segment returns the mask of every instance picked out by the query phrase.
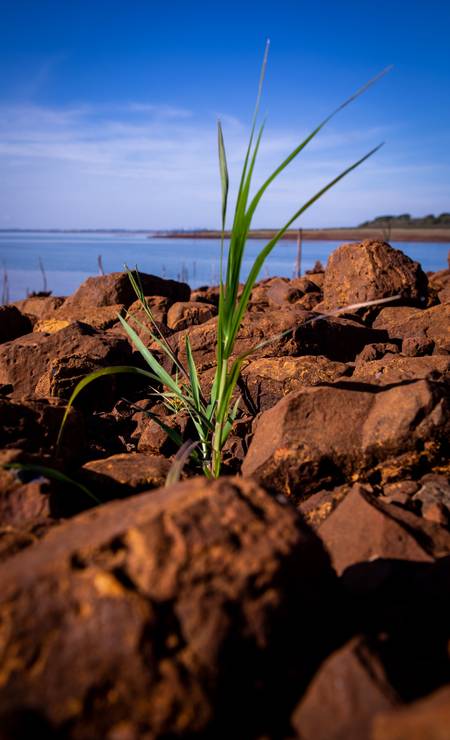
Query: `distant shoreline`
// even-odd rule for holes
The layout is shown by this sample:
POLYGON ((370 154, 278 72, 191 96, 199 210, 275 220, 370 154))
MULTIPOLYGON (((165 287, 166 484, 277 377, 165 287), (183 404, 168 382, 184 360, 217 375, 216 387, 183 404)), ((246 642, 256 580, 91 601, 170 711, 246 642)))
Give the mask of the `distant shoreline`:
MULTIPOLYGON (((425 242, 450 243, 450 228, 392 228, 390 231, 378 228, 349 228, 309 229, 302 229, 302 240, 307 241, 362 241, 366 239, 373 239, 397 242, 425 242)), ((198 230, 196 231, 177 231, 157 232, 154 236, 159 238, 216 239, 221 237, 221 232, 217 230, 198 230)), ((270 239, 276 234, 276 230, 266 229, 257 229, 249 232, 249 238, 258 239, 270 239)), ((290 230, 281 238, 285 240, 296 241, 298 236, 298 230, 290 230)), ((224 236, 229 237, 230 232, 226 232, 224 236)))
MULTIPOLYGON (((302 229, 302 240, 307 241, 362 241, 366 239, 375 239, 390 242, 409 242, 450 243, 450 228, 436 227, 383 228, 377 227, 346 227, 315 229, 302 229)), ((218 239, 222 236, 220 230, 209 230, 205 229, 191 230, 116 229, 24 229, 16 228, 8 229, 2 228, 0 234, 14 233, 19 234, 80 234, 129 236, 134 235, 145 236, 149 239, 157 238, 172 239, 218 239)), ((276 229, 254 229, 249 234, 249 239, 271 239, 276 233, 276 229)), ((281 239, 297 242, 298 234, 298 229, 291 229, 281 239)), ((227 239, 231 233, 227 231, 225 235, 227 239)))

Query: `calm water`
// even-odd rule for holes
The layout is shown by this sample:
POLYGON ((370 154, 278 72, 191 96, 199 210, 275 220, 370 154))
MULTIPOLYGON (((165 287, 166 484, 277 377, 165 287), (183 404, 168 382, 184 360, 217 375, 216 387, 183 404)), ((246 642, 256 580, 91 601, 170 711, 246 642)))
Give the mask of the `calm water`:
MULTIPOLYGON (((98 273, 97 256, 101 255, 105 272, 120 271, 126 263, 131 267, 137 265, 141 271, 187 281, 193 288, 207 284, 216 284, 218 280, 219 244, 217 240, 173 239, 148 238, 142 235, 68 234, 34 233, 5 233, 0 233, 0 269, 7 270, 9 281, 9 296, 11 301, 25 297, 27 291, 43 290, 43 277, 39 268, 39 257, 44 265, 47 281, 47 289, 53 291, 53 295, 67 295, 74 291, 85 278, 98 273)), ((392 244, 420 262, 425 270, 443 270, 447 265, 448 244, 424 243, 392 244)), ((260 278, 277 275, 291 277, 295 268, 296 243, 286 241, 277 246, 268 259, 260 278)), ((302 270, 309 269, 318 259, 325 263, 329 254, 338 244, 334 242, 310 241, 303 244, 302 270)), ((243 273, 245 277, 256 255, 265 242, 250 239, 247 248, 243 273)))

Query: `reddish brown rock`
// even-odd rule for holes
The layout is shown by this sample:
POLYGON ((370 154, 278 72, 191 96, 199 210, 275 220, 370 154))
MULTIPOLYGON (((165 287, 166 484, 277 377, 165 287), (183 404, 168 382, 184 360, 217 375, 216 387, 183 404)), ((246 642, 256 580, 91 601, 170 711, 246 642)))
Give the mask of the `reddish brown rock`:
MULTIPOLYGON (((128 364, 130 357, 130 349, 128 344, 123 338, 95 330, 88 325, 75 323, 53 334, 32 333, 5 344, 0 348, 0 383, 10 383, 13 387, 14 397, 33 396, 56 396, 68 398, 79 380, 94 370, 111 365, 128 364)), ((97 394, 100 390, 100 381, 97 388, 97 394)))
MULTIPOLYGON (((167 318, 167 313, 171 303, 169 298, 161 296, 146 296, 146 300, 149 307, 154 318, 158 324, 166 324, 167 318)), ((134 316, 139 320, 145 323, 148 321, 141 303, 140 300, 136 300, 128 307, 128 316, 134 316)))
POLYGON ((427 278, 418 263, 413 261, 402 252, 394 249, 384 242, 367 240, 360 243, 345 244, 335 250, 328 259, 323 290, 324 304, 330 309, 367 301, 376 300, 400 294, 403 301, 419 305, 425 302, 427 291, 427 278))
POLYGON ((97 495, 100 500, 105 500, 112 497, 129 495, 140 491, 163 487, 172 463, 163 456, 140 452, 138 453, 127 453, 117 454, 103 459, 91 461, 85 464, 82 469, 86 483, 97 495))
POLYGON ((444 526, 448 526, 450 522, 450 484, 449 480, 446 476, 437 474, 427 474, 421 479, 419 487, 412 497, 412 502, 420 507, 420 513, 426 519, 444 526))
POLYGON ((20 312, 14 305, 0 305, 0 343, 8 342, 28 333, 32 331, 32 323, 28 317, 20 312))
POLYGON ((386 510, 378 508, 374 499, 357 484, 319 528, 319 533, 331 556, 333 565, 339 576, 348 568, 359 563, 379 559, 387 559, 410 560, 418 562, 431 562, 432 558, 418 543, 410 533, 396 521, 387 515, 386 510))
MULTIPOLYGON (((121 304, 128 308, 137 298, 127 274, 128 273, 112 273, 103 276, 91 277, 84 281, 80 287, 65 301, 64 306, 65 311, 88 309, 95 307, 121 304)), ((139 273, 144 295, 149 296, 161 296, 169 298, 173 301, 180 301, 189 300, 191 290, 187 284, 174 281, 143 273, 139 273)))
MULTIPOLYGON (((296 355, 323 355, 332 360, 339 362, 353 362, 367 344, 374 344, 385 343, 387 339, 387 333, 382 330, 368 329, 359 318, 326 317, 317 319, 301 325, 296 332, 295 337, 297 348, 296 355)), ((296 304, 296 308, 300 308, 300 304, 296 304)), ((310 316, 314 317, 314 312, 310 316)))
POLYGON ((52 318, 48 319, 38 320, 35 324, 33 328, 33 332, 40 333, 51 334, 56 332, 70 325, 71 321, 67 319, 59 319, 52 318))
MULTIPOLYGON (((25 399, 22 403, 8 398, 0 398, 0 447, 8 449, 19 449, 32 454, 37 462, 54 450, 54 447, 63 417, 66 410, 66 404, 58 399, 25 399)), ((85 427, 83 417, 76 409, 72 408, 67 418, 65 430, 59 449, 59 458, 67 462, 78 460, 85 450, 85 427)))
POLYGON ((326 520, 338 505, 347 495, 352 487, 351 484, 344 484, 329 490, 323 489, 313 494, 299 503, 297 508, 308 524, 315 530, 326 520))
POLYGON ((405 337, 402 342, 402 353, 407 356, 414 357, 419 357, 432 354, 435 346, 433 340, 430 339, 424 334, 411 337, 405 337))
MULTIPOLYGON (((39 539, 36 535, 29 531, 19 530, 10 526, 0 527, 0 564, 15 554, 35 543, 39 539)), ((4 726, 3 729, 5 740, 9 740, 11 736, 6 733, 4 726)))
POLYGON ((167 325, 169 329, 176 332, 194 325, 202 324, 212 318, 217 314, 217 308, 213 304, 209 304, 196 301, 191 301, 187 302, 178 302, 173 304, 169 309, 167 315, 167 325))
POLYGON ((374 344, 367 344, 356 358, 356 365, 358 365, 380 359, 388 355, 388 359, 391 354, 399 354, 399 348, 397 345, 390 343, 376 343, 374 344))
POLYGON ((444 287, 439 291, 438 295, 440 303, 444 303, 449 304, 450 302, 450 281, 448 281, 444 287))
MULTIPOLYGON (((168 298, 157 296, 147 298, 148 305, 152 315, 152 319, 150 319, 140 301, 135 301, 129 308, 124 316, 128 324, 136 333, 146 346, 151 346, 154 334, 161 336, 168 337, 171 333, 166 324, 167 318, 167 312, 171 302, 168 298)), ((135 346, 125 330, 119 323, 111 330, 118 333, 116 335, 126 338, 129 343, 131 348, 135 351, 135 346)), ((155 345, 153 348, 157 355, 161 348, 155 345)))
POLYGON ((252 360, 241 372, 242 381, 245 389, 243 396, 244 403, 253 411, 259 412, 270 408, 288 393, 304 386, 312 386, 322 383, 331 382, 350 373, 350 369, 346 364, 332 361, 322 356, 302 356, 300 357, 277 357, 252 360))
POLYGON ((300 740, 362 740, 370 737, 371 721, 376 714, 390 709, 400 702, 390 684, 380 660, 362 638, 355 638, 329 657, 321 667, 308 688, 306 693, 293 714, 292 724, 300 740))
POLYGON ((290 304, 296 303, 306 295, 311 293, 320 294, 320 290, 315 282, 306 277, 291 279, 277 277, 261 281, 254 288, 251 295, 251 304, 258 304, 272 308, 282 306, 284 308, 290 304))
POLYGON ((374 718, 371 733, 371 740, 448 740, 450 733, 450 686, 444 686, 430 695, 407 706, 386 712, 381 712, 374 718))
POLYGON ((131 438, 137 446, 138 451, 143 452, 150 452, 154 454, 171 454, 177 451, 177 448, 171 440, 167 433, 155 419, 155 416, 162 421, 165 426, 173 430, 181 436, 183 436, 190 420, 189 414, 181 412, 174 414, 168 414, 166 409, 162 403, 151 407, 151 415, 145 412, 137 412, 133 417, 136 426, 132 433, 131 438))
MULTIPOLYGON (((385 339, 387 333, 369 329, 356 320, 337 318, 315 319, 314 313, 306 311, 297 304, 293 304, 289 309, 251 311, 244 317, 235 345, 235 355, 252 350, 252 358, 310 355, 322 355, 337 362, 352 361, 367 343, 385 339), (263 342, 263 346, 256 349, 263 342)), ((176 333, 173 338, 173 342, 178 348, 182 361, 186 363, 185 350, 185 334, 188 333, 198 370, 203 371, 216 365, 217 319, 214 318, 201 325, 176 333)))
POLYGON ((426 378, 439 379, 450 374, 450 357, 446 356, 435 355, 424 357, 406 357, 399 355, 387 355, 381 359, 368 362, 358 363, 352 378, 367 382, 386 385, 411 380, 426 378))
POLYGON ((376 503, 377 507, 410 533, 425 551, 434 558, 447 558, 450 554, 450 532, 435 521, 426 519, 403 507, 388 504, 384 502, 382 498, 377 498, 376 503))
POLYGON ((23 300, 17 301, 13 304, 24 314, 31 316, 35 320, 42 320, 51 319, 58 308, 63 304, 65 299, 63 297, 49 296, 39 296, 31 296, 23 300))
POLYGON ((218 306, 219 300, 220 291, 219 286, 207 286, 205 287, 201 287, 196 290, 192 291, 190 300, 195 301, 202 302, 218 306))
POLYGON ((429 283, 431 290, 437 294, 440 303, 450 303, 450 269, 446 269, 429 275, 429 283))
POLYGON ((115 325, 119 321, 118 315, 123 313, 124 305, 120 304, 97 306, 91 306, 91 307, 72 305, 66 302, 61 308, 56 311, 50 320, 42 321, 38 322, 34 329, 36 331, 42 331, 51 330, 51 322, 66 321, 70 323, 77 322, 82 322, 100 330, 105 330, 115 325))
POLYGON ((332 577, 327 560, 318 540, 289 507, 278 502, 248 480, 224 479, 213 483, 195 479, 168 489, 140 495, 95 509, 53 529, 42 541, 12 557, 0 570, 0 613, 3 617, 0 710, 2 728, 21 718, 32 707, 29 732, 44 724, 48 734, 62 734, 68 738, 119 737, 124 725, 131 737, 163 738, 173 736, 231 737, 238 727, 242 738, 269 735, 287 718, 285 705, 310 669, 310 658, 324 640, 317 624, 332 577))
POLYGON ((382 310, 373 324, 374 328, 386 331, 391 339, 417 339, 421 341, 425 339, 434 344, 436 354, 450 354, 450 304, 439 304, 430 308, 422 310, 409 307, 389 307, 382 310))
MULTIPOLYGON (((282 332, 290 329, 294 330, 305 315, 304 310, 299 315, 293 311, 277 312, 254 315, 250 313, 245 317, 235 345, 235 354, 252 349, 272 335, 275 339, 257 352, 255 356, 271 356, 279 354, 290 354, 295 353, 295 343, 291 334, 278 337, 282 332)), ((186 332, 189 337, 198 371, 203 371, 216 366, 217 318, 213 318, 202 324, 177 333, 173 337, 173 343, 177 348, 181 361, 186 364, 185 342, 186 332)))
POLYGON ((297 301, 296 305, 305 309, 309 311, 319 311, 319 305, 322 300, 322 294, 318 292, 308 292, 297 301))
POLYGON ((27 483, 22 483, 14 471, 0 468, 0 528, 10 527, 25 530, 45 521, 50 517, 50 495, 48 481, 43 478, 27 483))
POLYGON ((416 493, 420 486, 416 481, 407 479, 385 484, 383 488, 383 493, 379 500, 386 503, 392 503, 404 506, 410 505, 412 500, 412 496, 416 493))
POLYGON ((439 459, 440 451, 444 449, 449 423, 447 390, 445 385, 422 380, 412 383, 379 390, 374 386, 363 386, 349 381, 329 386, 317 386, 290 393, 258 418, 254 436, 242 468, 243 475, 255 477, 262 485, 276 492, 282 492, 298 501, 323 487, 330 487, 369 470, 377 469, 383 481, 396 477, 405 465, 417 466, 419 461, 439 459))

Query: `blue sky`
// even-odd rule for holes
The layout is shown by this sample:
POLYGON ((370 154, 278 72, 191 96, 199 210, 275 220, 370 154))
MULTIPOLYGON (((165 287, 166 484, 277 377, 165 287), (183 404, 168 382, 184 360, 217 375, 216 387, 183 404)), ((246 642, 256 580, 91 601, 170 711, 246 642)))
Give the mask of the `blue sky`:
POLYGON ((219 225, 220 191, 217 162, 216 119, 223 121, 232 184, 238 180, 266 36, 272 39, 262 110, 269 115, 255 181, 265 176, 321 118, 386 65, 394 64, 393 71, 342 113, 272 187, 255 218, 255 226, 279 226, 306 199, 341 170, 383 140, 385 147, 305 214, 300 226, 350 225, 380 214, 408 212, 419 215, 450 210, 450 4, 447 0, 378 0, 316 0, 315 4, 301 0, 214 3, 188 0, 0 0, 3 31, 0 58, 0 228, 16 227, 107 228, 187 228, 219 225))

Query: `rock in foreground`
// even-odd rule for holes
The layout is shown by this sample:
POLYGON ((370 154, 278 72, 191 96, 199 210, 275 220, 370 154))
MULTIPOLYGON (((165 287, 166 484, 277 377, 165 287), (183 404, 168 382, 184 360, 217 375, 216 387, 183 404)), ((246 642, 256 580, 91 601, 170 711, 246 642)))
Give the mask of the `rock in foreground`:
POLYGON ((0 571, 2 613, 0 715, 2 727, 13 728, 7 737, 25 738, 20 725, 27 718, 30 733, 44 726, 48 734, 74 738, 148 738, 184 736, 231 737, 256 737, 279 721, 313 666, 312 657, 323 651, 323 635, 317 634, 323 599, 333 578, 321 543, 290 507, 279 503, 252 483, 228 478, 212 484, 198 478, 183 484, 116 502, 82 515, 50 532, 42 541, 11 559, 0 571))

